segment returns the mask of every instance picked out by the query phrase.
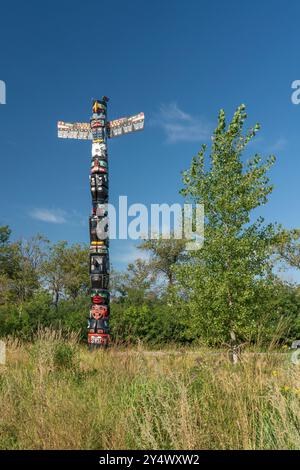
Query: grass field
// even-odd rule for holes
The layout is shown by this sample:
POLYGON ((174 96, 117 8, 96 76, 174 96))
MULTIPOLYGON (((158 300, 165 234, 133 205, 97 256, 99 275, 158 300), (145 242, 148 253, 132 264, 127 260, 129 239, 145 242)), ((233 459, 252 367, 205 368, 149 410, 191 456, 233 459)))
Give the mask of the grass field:
POLYGON ((292 365, 287 354, 277 354, 271 352, 264 354, 244 353, 239 365, 232 365, 224 352, 212 352, 207 350, 146 352, 141 348, 123 350, 112 348, 107 351, 89 352, 72 338, 66 344, 57 334, 49 332, 39 336, 34 344, 24 346, 13 340, 7 341, 7 365, 0 367, 0 449, 300 449, 300 366, 292 365))

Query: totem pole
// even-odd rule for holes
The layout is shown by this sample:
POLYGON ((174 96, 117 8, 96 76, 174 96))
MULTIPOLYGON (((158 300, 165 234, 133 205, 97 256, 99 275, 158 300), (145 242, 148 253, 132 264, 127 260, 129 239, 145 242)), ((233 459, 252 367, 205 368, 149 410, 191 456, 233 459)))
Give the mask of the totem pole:
POLYGON ((109 242, 108 219, 108 168, 107 137, 110 138, 144 129, 144 113, 127 118, 123 118, 107 122, 107 104, 109 100, 105 95, 101 100, 94 100, 92 108, 93 113, 89 123, 72 123, 58 122, 58 137, 86 140, 92 140, 92 148, 90 182, 90 187, 92 199, 92 213, 89 219, 90 235, 90 254, 91 304, 88 321, 88 343, 90 348, 103 346, 107 347, 110 342, 109 320, 110 310, 109 275, 109 242))

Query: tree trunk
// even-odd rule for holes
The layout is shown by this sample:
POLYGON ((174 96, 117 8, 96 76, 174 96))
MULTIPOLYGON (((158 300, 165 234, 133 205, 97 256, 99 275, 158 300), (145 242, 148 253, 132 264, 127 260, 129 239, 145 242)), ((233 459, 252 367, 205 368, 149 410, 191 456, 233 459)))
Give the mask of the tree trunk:
POLYGON ((238 347, 235 333, 233 332, 235 331, 230 331, 231 344, 230 355, 231 362, 234 364, 236 364, 239 362, 238 347))
POLYGON ((55 295, 54 302, 55 307, 57 310, 59 298, 59 292, 57 291, 55 291, 55 295))

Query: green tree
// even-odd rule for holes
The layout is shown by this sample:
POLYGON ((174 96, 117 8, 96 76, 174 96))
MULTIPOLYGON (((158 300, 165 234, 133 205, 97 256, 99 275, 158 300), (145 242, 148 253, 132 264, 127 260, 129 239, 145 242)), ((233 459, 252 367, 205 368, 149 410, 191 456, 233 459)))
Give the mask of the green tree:
POLYGON ((47 287, 53 295, 54 300, 54 304, 57 308, 60 296, 68 296, 75 300, 80 293, 87 291, 89 283, 89 251, 86 247, 76 244, 69 247, 66 241, 60 241, 50 247, 47 257, 42 264, 41 269, 45 287, 47 287))
POLYGON ((125 301, 130 304, 140 305, 147 301, 152 300, 156 297, 155 290, 155 285, 156 277, 152 270, 151 270, 148 262, 140 258, 131 263, 129 263, 125 272, 118 272, 113 269, 111 281, 111 288, 113 292, 113 297, 115 301, 123 302, 125 301))
POLYGON ((17 242, 18 254, 18 268, 14 276, 14 288, 18 301, 21 302, 31 298, 34 292, 40 288, 40 281, 42 264, 45 258, 48 248, 49 242, 50 241, 43 236, 38 234, 28 239, 17 242))
POLYGON ((11 298, 16 303, 20 303, 30 298, 33 294, 40 286, 40 270, 41 264, 46 252, 46 248, 49 242, 41 235, 37 235, 27 240, 22 240, 14 242, 10 242, 11 231, 8 226, 0 227, 0 275, 1 279, 0 294, 0 303, 7 301, 11 298))
POLYGON ((0 274, 0 305, 5 304, 9 301, 11 294, 11 282, 8 277, 4 274, 0 274))
POLYGON ((0 273, 10 279, 14 278, 18 272, 19 268, 20 253, 19 252, 19 243, 10 243, 11 229, 7 226, 2 226, 0 229, 0 273))
POLYGON ((263 225, 263 218, 251 219, 252 211, 267 202, 267 198, 272 190, 267 173, 276 158, 272 155, 264 163, 258 154, 245 163, 242 158, 243 152, 259 130, 258 124, 244 133, 244 124, 247 117, 244 105, 240 105, 231 121, 227 127, 223 109, 219 114, 218 125, 213 134, 211 151, 208 167, 205 161, 206 146, 203 145, 197 157, 193 157, 190 169, 183 173, 184 188, 181 193, 191 202, 204 204, 205 214, 205 241, 202 249, 192 253, 193 263, 189 265, 183 265, 178 271, 184 295, 181 295, 181 306, 188 311, 191 338, 199 336, 210 342, 220 343, 228 340, 236 335, 241 339, 250 339, 263 313, 259 302, 270 279, 272 266, 270 260, 271 247, 275 242, 276 228, 273 224, 263 225))
POLYGON ((41 269, 42 276, 45 287, 51 292, 53 296, 54 304, 57 308, 60 296, 63 292, 64 282, 64 262, 65 252, 67 245, 67 241, 61 241, 49 247, 49 251, 46 258, 42 264, 41 269))
POLYGON ((11 234, 11 229, 7 226, 1 226, 0 229, 0 246, 1 248, 6 245, 7 245, 8 242, 11 234))
POLYGON ((157 239, 148 239, 143 241, 138 247, 140 249, 149 252, 150 256, 150 260, 148 264, 148 270, 154 272, 152 273, 161 275, 167 280, 169 287, 173 286, 175 279, 175 274, 174 267, 187 260, 186 245, 186 239, 178 239, 174 237, 174 234, 170 234, 170 238, 164 238, 160 235, 157 239))
POLYGON ((74 300, 82 293, 86 293, 89 288, 90 281, 89 276, 89 248, 78 244, 74 244, 65 250, 62 261, 63 271, 63 284, 65 293, 74 300))
POLYGON ((294 268, 300 269, 300 229, 293 229, 291 230, 283 230, 279 238, 279 242, 277 246, 277 252, 282 260, 290 266, 294 268))

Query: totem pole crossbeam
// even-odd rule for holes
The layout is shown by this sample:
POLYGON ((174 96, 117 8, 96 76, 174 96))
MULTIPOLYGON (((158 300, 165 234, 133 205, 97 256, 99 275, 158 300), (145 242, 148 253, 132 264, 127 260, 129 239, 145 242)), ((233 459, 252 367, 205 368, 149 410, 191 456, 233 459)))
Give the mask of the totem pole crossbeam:
POLYGON ((58 121, 58 137, 63 138, 83 140, 92 140, 92 150, 90 180, 90 186, 92 198, 92 213, 89 218, 90 238, 90 253, 91 305, 88 320, 88 343, 90 347, 108 346, 110 339, 109 321, 110 311, 109 272, 109 248, 107 207, 108 201, 108 166, 107 139, 144 129, 144 113, 107 122, 107 104, 109 100, 105 95, 101 100, 94 100, 92 107, 93 113, 89 123, 67 123, 62 121, 58 121))

